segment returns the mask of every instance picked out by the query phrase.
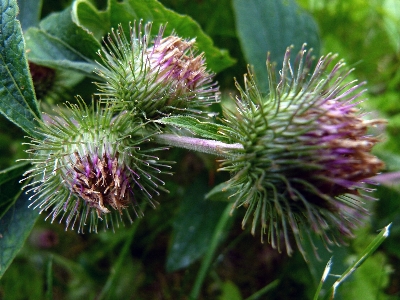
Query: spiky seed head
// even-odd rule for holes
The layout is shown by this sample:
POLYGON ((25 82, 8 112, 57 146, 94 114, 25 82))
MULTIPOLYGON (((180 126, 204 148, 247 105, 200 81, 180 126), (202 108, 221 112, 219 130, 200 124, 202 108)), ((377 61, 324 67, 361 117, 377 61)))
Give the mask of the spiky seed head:
POLYGON ((195 40, 186 40, 173 34, 163 38, 165 27, 161 25, 157 35, 153 38, 151 34, 152 23, 148 23, 144 26, 140 23, 130 28, 129 39, 125 36, 122 26, 112 32, 104 42, 105 46, 99 52, 102 64, 96 72, 104 81, 97 84, 102 101, 113 101, 115 109, 133 111, 145 119, 154 119, 174 113, 195 114, 201 114, 207 106, 219 101, 219 95, 218 86, 213 81, 214 74, 207 70, 203 52, 197 56, 194 46, 195 40))
POLYGON ((290 47, 287 50, 278 82, 275 77, 275 66, 267 59, 270 91, 268 95, 263 95, 259 90, 251 72, 244 77, 244 88, 236 83, 240 94, 236 99, 237 110, 225 113, 225 123, 229 129, 222 129, 222 133, 229 137, 233 143, 242 143, 243 151, 237 150, 222 162, 221 170, 231 171, 232 177, 228 183, 229 188, 236 188, 234 208, 244 206, 248 208, 243 221, 243 227, 250 217, 254 216, 251 230, 253 235, 258 222, 261 222, 261 239, 265 233, 273 247, 280 249, 279 240, 283 237, 288 254, 292 253, 291 240, 292 236, 304 256, 303 242, 313 232, 322 238, 328 247, 331 243, 343 243, 342 236, 352 236, 352 230, 360 224, 367 212, 363 205, 363 200, 372 198, 362 193, 370 190, 364 185, 384 167, 383 163, 371 153, 372 147, 378 142, 378 138, 367 133, 370 127, 384 123, 384 120, 368 120, 365 114, 361 114, 356 106, 362 101, 363 83, 357 83, 348 79, 349 72, 342 60, 331 66, 336 56, 329 54, 321 58, 312 71, 312 59, 303 46, 293 67, 290 61, 290 47))
POLYGON ((32 139, 29 160, 33 166, 25 175, 26 187, 30 187, 27 193, 31 193, 32 207, 40 209, 40 213, 44 211, 50 211, 47 217, 53 222, 60 215, 59 221, 65 220, 66 229, 73 228, 77 224, 79 232, 83 232, 85 227, 89 224, 89 231, 97 232, 99 220, 103 220, 104 228, 113 227, 126 219, 132 222, 131 211, 141 217, 140 205, 144 198, 153 208, 157 203, 151 198, 160 191, 167 191, 163 188, 164 182, 158 178, 165 168, 169 168, 168 162, 164 163, 151 154, 155 149, 146 150, 146 143, 150 138, 141 132, 143 124, 132 121, 132 117, 124 113, 114 116, 111 109, 94 105, 90 108, 79 98, 77 104, 68 104, 65 110, 60 109, 58 116, 46 116, 46 121, 41 123, 38 132, 44 139, 32 139))

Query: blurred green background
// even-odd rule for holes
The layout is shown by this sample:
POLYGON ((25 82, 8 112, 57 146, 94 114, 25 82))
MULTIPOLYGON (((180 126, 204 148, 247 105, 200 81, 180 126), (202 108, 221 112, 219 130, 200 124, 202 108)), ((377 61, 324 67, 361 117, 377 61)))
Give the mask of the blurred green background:
MULTIPOLYGON (((26 243, 0 281, 0 299, 188 299, 200 269, 201 260, 214 239, 215 228, 226 207, 225 201, 204 201, 204 195, 215 185, 227 179, 226 174, 217 173, 218 162, 214 157, 173 148, 167 159, 176 161, 173 177, 165 178, 170 194, 159 197, 160 206, 155 210, 147 209, 144 218, 113 231, 82 235, 72 231, 64 231, 64 224, 45 222, 42 215, 38 220, 26 243)), ((235 63, 218 73, 216 78, 220 84, 224 103, 229 103, 229 94, 234 92, 233 78, 241 79, 249 63, 253 64, 262 80, 266 51, 283 55, 279 45, 301 44, 305 41, 314 48, 314 54, 338 53, 354 71, 352 77, 368 82, 368 95, 362 105, 371 115, 389 119, 386 130, 379 128, 383 142, 375 148, 375 154, 386 162, 387 171, 400 171, 400 0, 300 0, 296 1, 282 0, 194 0, 163 0, 162 4, 173 11, 189 16, 197 22, 218 48, 226 50, 235 63), (285 10, 281 7, 294 9, 295 16, 285 20, 285 10)), ((382 227, 392 223, 390 238, 339 289, 335 299, 400 299, 400 185, 397 181, 379 186, 374 196, 381 200, 370 204, 370 223, 356 232, 348 247, 333 248, 331 254, 320 245, 320 261, 312 257, 307 264, 298 252, 292 258, 273 249, 267 244, 260 244, 258 236, 253 237, 240 225, 244 210, 238 210, 230 220, 218 238, 217 254, 213 257, 198 299, 238 300, 243 299, 312 299, 327 260, 333 256, 333 274, 341 274, 349 264, 368 244, 382 227)), ((45 84, 42 102, 44 107, 67 100, 78 94, 89 100, 94 90, 93 79, 62 70, 52 71, 31 66, 31 71, 36 70, 39 86, 45 84)), ((24 132, 1 116, 0 129, 0 169, 12 166, 16 160, 25 157, 24 132)), ((70 5, 71 1, 44 0, 39 15, 43 18, 70 5)), ((107 8, 106 0, 92 1, 99 10, 107 8)), ((33 23, 21 19, 22 25, 33 23)), ((327 285, 334 280, 329 277, 327 285)))

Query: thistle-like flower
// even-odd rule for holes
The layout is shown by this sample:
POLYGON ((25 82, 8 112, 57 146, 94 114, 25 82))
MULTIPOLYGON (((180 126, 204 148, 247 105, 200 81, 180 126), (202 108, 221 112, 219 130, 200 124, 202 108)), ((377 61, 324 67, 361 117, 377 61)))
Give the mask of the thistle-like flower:
POLYGON ((25 180, 30 188, 27 192, 33 192, 31 206, 39 208, 41 212, 51 210, 47 217, 53 221, 61 214, 60 223, 65 217, 66 229, 73 228, 76 222, 78 226, 78 232, 83 232, 85 225, 89 224, 89 231, 97 232, 99 220, 103 220, 105 228, 118 226, 120 221, 127 219, 133 222, 129 211, 134 211, 137 216, 141 216, 140 203, 142 199, 146 199, 149 204, 154 207, 156 203, 152 198, 153 195, 165 190, 163 181, 158 178, 160 172, 169 166, 150 153, 159 149, 152 148, 145 149, 150 136, 142 132, 143 126, 142 122, 136 123, 125 113, 114 116, 109 107, 103 108, 96 104, 89 109, 82 100, 78 99, 78 104, 68 104, 65 111, 60 110, 60 116, 45 116, 48 120, 40 124, 38 131, 45 139, 32 139, 29 160, 33 166, 25 175, 25 180))
POLYGON ((270 91, 268 95, 263 95, 258 89, 251 71, 244 79, 244 88, 235 83, 241 95, 236 98, 237 112, 225 112, 225 126, 221 130, 232 142, 241 144, 243 148, 230 153, 230 157, 223 160, 221 170, 232 171, 232 176, 228 183, 228 188, 236 188, 234 208, 244 205, 247 209, 242 225, 244 226, 253 213, 252 234, 261 221, 261 238, 267 232, 268 241, 275 248, 280 248, 279 241, 283 237, 288 254, 292 254, 291 235, 304 257, 303 241, 313 232, 322 238, 327 247, 333 243, 343 243, 341 236, 351 236, 354 228, 360 224, 367 213, 362 200, 371 198, 362 193, 370 190, 364 184, 371 183, 368 178, 377 174, 385 165, 369 151, 379 139, 366 133, 371 126, 385 123, 381 120, 366 120, 356 107, 361 101, 363 83, 348 80, 349 71, 345 69, 343 60, 338 62, 329 70, 331 63, 337 56, 329 54, 318 61, 314 70, 310 70, 313 62, 309 51, 307 55, 304 46, 297 57, 294 67, 290 62, 290 47, 286 52, 278 84, 276 82, 275 69, 271 62, 267 60, 270 91))
POLYGON ((117 30, 112 32, 104 42, 105 46, 99 53, 103 65, 95 72, 106 81, 97 84, 102 101, 112 101, 114 109, 134 111, 145 120, 151 120, 168 115, 172 113, 199 114, 203 112, 205 107, 219 101, 218 86, 212 82, 213 74, 206 69, 204 54, 196 55, 194 48, 195 39, 185 40, 173 34, 163 38, 165 27, 161 26, 157 35, 152 40, 151 33, 152 23, 147 23, 144 27, 144 35, 142 31, 142 23, 137 26, 130 27, 130 39, 127 38, 121 26, 117 30))

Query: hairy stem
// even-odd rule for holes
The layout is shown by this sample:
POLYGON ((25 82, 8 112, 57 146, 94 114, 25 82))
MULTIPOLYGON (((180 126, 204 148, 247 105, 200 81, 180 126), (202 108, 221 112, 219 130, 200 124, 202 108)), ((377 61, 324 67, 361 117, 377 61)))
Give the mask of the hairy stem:
POLYGON ((232 150, 236 150, 239 151, 243 150, 243 146, 239 143, 231 144, 224 143, 219 141, 197 138, 190 137, 180 136, 173 134, 160 134, 155 136, 155 142, 162 144, 183 148, 200 152, 211 154, 218 156, 229 157, 232 150))

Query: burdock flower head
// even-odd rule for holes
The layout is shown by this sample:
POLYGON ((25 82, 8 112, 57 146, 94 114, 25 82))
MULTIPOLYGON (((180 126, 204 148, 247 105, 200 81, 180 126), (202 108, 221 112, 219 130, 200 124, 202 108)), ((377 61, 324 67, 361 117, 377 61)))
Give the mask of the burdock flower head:
POLYGON ((105 46, 99 53, 103 65, 96 72, 106 82, 97 84, 103 101, 113 101, 115 109, 133 111, 145 119, 153 120, 173 113, 196 114, 201 114, 206 106, 219 101, 218 86, 212 82, 213 74, 207 70, 203 53, 196 55, 194 48, 195 39, 186 40, 173 34, 163 38, 165 27, 161 26, 157 35, 152 39, 151 32, 151 23, 146 24, 143 29, 141 23, 137 26, 130 27, 129 40, 125 35, 121 25, 117 30, 112 32, 104 42, 105 46))
POLYGON ((155 148, 146 149, 146 143, 150 137, 142 132, 143 124, 134 122, 131 117, 127 117, 123 112, 115 117, 109 107, 101 108, 98 104, 89 109, 82 100, 78 99, 78 104, 68 104, 66 110, 60 110, 59 116, 45 116, 48 120, 42 123, 37 132, 45 139, 32 139, 29 160, 33 166, 25 175, 25 180, 30 188, 27 192, 33 192, 31 206, 39 208, 40 212, 49 211, 48 217, 53 221, 60 215, 60 222, 65 218, 66 228, 73 228, 77 224, 78 232, 83 232, 86 225, 89 225, 89 231, 97 232, 99 220, 103 220, 105 228, 116 226, 125 219, 132 221, 130 211, 139 216, 142 214, 140 207, 142 199, 146 199, 149 204, 153 206, 157 203, 152 199, 153 195, 165 190, 163 181, 158 178, 160 172, 168 166, 150 154, 155 148))
POLYGON ((239 143, 244 147, 222 162, 222 170, 232 171, 232 177, 228 182, 228 188, 236 188, 234 208, 242 205, 248 208, 243 221, 243 227, 252 214, 254 215, 251 229, 254 234, 257 223, 261 221, 262 235, 267 234, 268 242, 279 249, 279 240, 283 238, 287 252, 292 253, 291 241, 292 237, 304 256, 303 241, 314 233, 321 237, 328 247, 331 243, 343 243, 341 236, 351 236, 354 228, 358 226, 367 212, 363 205, 363 201, 370 198, 363 193, 370 190, 364 185, 371 182, 367 179, 377 174, 384 166, 382 162, 370 153, 372 148, 378 139, 367 132, 371 126, 382 124, 382 120, 366 119, 367 115, 360 113, 357 106, 364 91, 360 88, 365 84, 347 80, 350 72, 344 68, 345 64, 341 60, 331 67, 336 55, 327 55, 318 61, 314 70, 310 69, 312 65, 311 55, 303 47, 292 67, 290 60, 290 47, 286 53, 278 83, 276 83, 274 66, 267 60, 270 90, 268 95, 263 95, 259 90, 251 73, 244 77, 244 88, 237 84, 240 95, 236 99, 237 111, 224 114, 227 128, 221 130, 233 143, 239 143))

